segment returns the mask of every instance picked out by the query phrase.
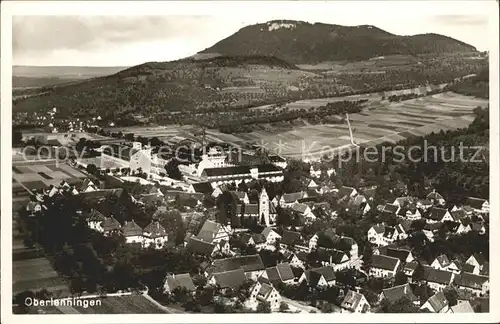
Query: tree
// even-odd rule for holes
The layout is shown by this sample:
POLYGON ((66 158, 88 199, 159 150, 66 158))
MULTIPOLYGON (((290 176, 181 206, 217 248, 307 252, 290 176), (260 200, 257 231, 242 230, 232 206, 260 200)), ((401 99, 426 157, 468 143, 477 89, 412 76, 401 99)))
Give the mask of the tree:
POLYGON ((165 165, 165 169, 168 176, 173 179, 178 180, 182 180, 182 174, 179 169, 179 161, 175 158, 173 158, 165 165))
POLYGON ((283 302, 280 303, 279 311, 281 312, 285 312, 289 310, 289 305, 287 303, 283 302))
POLYGON ((12 145, 15 147, 19 146, 22 144, 23 144, 22 138, 22 134, 20 131, 13 129, 12 132, 12 145))
POLYGON ((406 284, 408 282, 407 277, 403 272, 400 271, 396 273, 395 277, 395 281, 394 285, 396 286, 406 284))
POLYGON ((379 313, 419 313, 420 311, 418 307, 413 304, 408 298, 404 297, 401 298, 392 303, 389 300, 385 299, 382 300, 380 310, 379 308, 379 313))
POLYGON ((270 304, 269 302, 265 301, 264 302, 260 301, 257 306, 256 311, 259 313, 271 313, 271 309, 270 304))
POLYGON ((444 294, 446 298, 448 301, 450 307, 453 306, 457 305, 457 302, 458 294, 456 290, 452 288, 448 288, 444 290, 444 294))
POLYGON ((94 164, 88 164, 86 168, 86 171, 90 174, 96 174, 98 169, 97 168, 94 164))

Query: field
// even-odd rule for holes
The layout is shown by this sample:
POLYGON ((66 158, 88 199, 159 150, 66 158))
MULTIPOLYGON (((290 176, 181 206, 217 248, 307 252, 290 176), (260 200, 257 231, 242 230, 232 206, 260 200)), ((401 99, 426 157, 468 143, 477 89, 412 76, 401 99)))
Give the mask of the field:
MULTIPOLYGON (((442 130, 450 130, 467 127, 474 120, 473 109, 479 106, 486 106, 489 101, 447 92, 418 98, 397 103, 390 103, 386 100, 382 100, 382 96, 387 96, 406 93, 422 93, 430 88, 416 88, 404 90, 344 97, 296 101, 287 105, 291 109, 307 109, 311 107, 323 105, 334 100, 349 100, 368 99, 369 101, 365 109, 360 113, 349 115, 353 131, 354 141, 359 144, 368 145, 374 145, 385 142, 395 142, 411 136, 420 136, 442 130)), ((207 140, 242 145, 249 143, 262 145, 286 157, 297 158, 317 159, 326 153, 334 152, 351 147, 349 133, 347 124, 326 124, 312 125, 302 120, 296 120, 291 124, 287 124, 282 126, 272 125, 263 130, 256 131, 249 133, 225 134, 215 130, 206 130, 207 140)), ((137 135, 146 136, 157 136, 162 139, 185 138, 194 138, 193 133, 200 130, 192 126, 170 126, 166 127, 130 128, 119 129, 123 132, 132 132, 137 135)), ((271 109, 271 106, 263 106, 255 109, 271 109)))
POLYGON ((109 138, 97 134, 85 132, 60 133, 33 132, 23 132, 23 141, 33 137, 37 138, 38 137, 42 137, 48 141, 49 143, 54 142, 58 142, 59 144, 64 146, 69 145, 73 145, 77 143, 82 137, 89 140, 105 140, 109 138))
POLYGON ((56 185, 60 183, 64 180, 71 183, 85 177, 85 174, 67 164, 61 163, 57 166, 55 162, 47 161, 39 161, 37 162, 25 162, 15 163, 12 168, 13 172, 13 189, 16 190, 19 186, 30 191, 35 189, 40 190, 52 185, 56 185))

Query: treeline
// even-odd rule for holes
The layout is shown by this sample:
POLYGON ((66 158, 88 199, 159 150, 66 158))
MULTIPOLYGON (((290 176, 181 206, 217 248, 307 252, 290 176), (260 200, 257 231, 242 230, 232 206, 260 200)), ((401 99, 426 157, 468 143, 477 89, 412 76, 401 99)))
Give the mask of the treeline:
POLYGON ((367 99, 354 101, 345 101, 333 102, 315 109, 303 110, 281 111, 273 115, 267 114, 263 116, 257 116, 244 119, 245 118, 232 119, 219 123, 219 130, 224 133, 229 133, 250 132, 254 130, 253 125, 262 124, 284 122, 289 122, 301 118, 307 120, 312 119, 316 120, 325 118, 332 115, 338 115, 346 113, 356 113, 361 111, 363 103, 367 102, 367 99))
POLYGON ((438 90, 435 90, 427 92, 421 93, 415 93, 396 95, 392 95, 387 98, 389 102, 398 102, 428 96, 444 92, 442 91, 444 90, 440 89, 438 90))
POLYGON ((464 79, 449 86, 448 90, 461 94, 480 98, 489 99, 489 72, 488 68, 484 68, 475 76, 470 78, 464 79))

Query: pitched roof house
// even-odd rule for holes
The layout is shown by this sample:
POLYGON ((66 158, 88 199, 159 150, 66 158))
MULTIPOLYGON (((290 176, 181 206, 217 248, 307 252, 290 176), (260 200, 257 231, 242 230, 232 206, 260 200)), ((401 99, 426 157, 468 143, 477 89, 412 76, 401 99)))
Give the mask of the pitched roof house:
POLYGON ((349 290, 347 294, 345 296, 341 304, 341 307, 346 310, 350 312, 357 313, 364 313, 369 312, 370 308, 370 306, 364 295, 360 293, 350 290, 349 290))
POLYGON ((383 255, 372 255, 372 265, 369 272, 372 276, 381 277, 392 277, 396 274, 397 270, 401 263, 398 258, 391 257, 383 255))
POLYGON ((447 299, 442 291, 439 291, 429 298, 421 307, 421 309, 425 309, 433 313, 444 313, 449 312, 449 304, 447 299))
POLYGON ((179 288, 183 288, 187 290, 188 292, 192 292, 196 290, 196 288, 191 277, 189 273, 184 273, 186 274, 176 274, 170 275, 165 278, 164 287, 164 292, 168 293, 172 293, 175 289, 179 288))
POLYGON ((410 285, 408 283, 406 284, 400 285, 389 288, 383 289, 381 294, 380 295, 380 299, 386 299, 390 302, 393 303, 398 300, 404 297, 414 303, 418 303, 418 299, 414 294, 412 290, 410 285))

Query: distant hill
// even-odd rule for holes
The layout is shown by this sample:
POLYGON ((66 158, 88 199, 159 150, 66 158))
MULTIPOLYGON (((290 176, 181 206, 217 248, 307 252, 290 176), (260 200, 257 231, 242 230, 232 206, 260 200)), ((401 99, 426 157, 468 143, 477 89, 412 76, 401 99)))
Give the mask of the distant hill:
POLYGON ((113 74, 127 68, 128 67, 105 67, 83 66, 13 66, 12 74, 16 77, 45 78, 58 78, 81 79, 108 75, 113 74))
POLYGON ((211 47, 197 53, 207 55, 258 55, 275 56, 291 63, 298 64, 314 64, 326 61, 348 61, 363 60, 385 55, 400 54, 408 55, 423 54, 433 54, 467 52, 475 52, 476 48, 468 44, 449 37, 437 34, 423 34, 411 36, 403 36, 395 35, 371 25, 351 26, 345 26, 319 23, 311 24, 303 21, 279 20, 244 27, 234 34, 220 41, 211 47))

